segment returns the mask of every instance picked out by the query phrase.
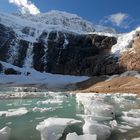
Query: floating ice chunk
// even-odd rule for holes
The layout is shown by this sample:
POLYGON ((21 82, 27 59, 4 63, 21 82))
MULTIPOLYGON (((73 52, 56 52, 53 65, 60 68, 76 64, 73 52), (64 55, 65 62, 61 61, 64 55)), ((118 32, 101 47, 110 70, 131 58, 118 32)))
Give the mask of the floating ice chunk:
POLYGON ((28 113, 28 110, 25 108, 19 108, 17 109, 10 109, 7 111, 0 111, 0 116, 11 117, 20 116, 24 115, 28 113))
POLYGON ((6 125, 11 125, 13 123, 11 122, 7 122, 6 125))
POLYGON ((109 124, 111 125, 112 129, 116 130, 114 129, 116 129, 122 132, 128 132, 126 131, 130 130, 134 128, 128 125, 124 125, 118 124, 116 120, 112 120, 114 121, 110 121, 109 124))
POLYGON ((92 115, 85 115, 81 114, 77 114, 75 115, 83 119, 84 119, 88 117, 91 117, 93 119, 91 120, 102 121, 107 121, 112 120, 112 117, 110 117, 100 116, 95 114, 94 116, 92 115))
POLYGON ((10 136, 11 130, 11 128, 10 128, 6 126, 7 127, 2 128, 0 131, 0 140, 8 140, 10 136))
POLYGON ((140 118, 130 117, 126 116, 122 116, 121 119, 126 122, 127 122, 131 125, 136 126, 140 126, 140 118))
POLYGON ((115 113, 114 108, 113 106, 105 103, 104 101, 105 95, 101 95, 91 94, 87 95, 89 94, 78 94, 76 95, 76 99, 78 103, 78 104, 82 104, 84 108, 84 111, 86 115, 93 115, 95 117, 99 117, 97 116, 102 117, 100 116, 107 117, 111 117, 111 119, 115 117, 115 113))
POLYGON ((135 117, 136 118, 140 118, 140 109, 131 109, 130 111, 126 112, 124 110, 123 114, 126 116, 135 117))
POLYGON ((79 136, 75 133, 69 133, 66 138, 66 140, 97 140, 97 136, 95 135, 86 134, 84 135, 79 135, 79 136))
POLYGON ((118 125, 118 130, 122 132, 128 132, 126 131, 130 130, 134 128, 128 125, 118 125))
POLYGON ((134 138, 131 140, 140 140, 140 136, 139 138, 134 138))
POLYGON ((38 101, 37 104, 62 104, 63 102, 63 100, 57 99, 47 99, 49 100, 42 101, 38 101))
POLYGON ((41 120, 46 118, 44 117, 39 117, 35 118, 37 120, 41 120))
POLYGON ((128 111, 123 111, 123 116, 121 118, 122 120, 127 122, 132 125, 136 126, 140 126, 140 109, 132 109, 128 111))
POLYGON ((62 118, 49 118, 45 120, 38 125, 37 126, 36 128, 39 132, 40 130, 41 136, 41 140, 57 140, 62 136, 64 129, 65 131, 66 126, 77 123, 81 123, 81 121, 76 120, 72 119, 62 118))
POLYGON ((112 120, 114 121, 110 121, 109 123, 113 129, 117 127, 117 125, 118 125, 116 120, 112 120))
POLYGON ((103 140, 105 140, 110 137, 111 133, 111 128, 109 126, 102 124, 97 123, 96 121, 92 121, 87 119, 85 119, 85 124, 83 126, 83 130, 84 134, 96 134, 98 139, 103 140))
POLYGON ((56 109, 54 108, 49 107, 51 108, 44 108, 34 107, 32 110, 35 112, 40 112, 41 113, 49 111, 54 111, 56 109))

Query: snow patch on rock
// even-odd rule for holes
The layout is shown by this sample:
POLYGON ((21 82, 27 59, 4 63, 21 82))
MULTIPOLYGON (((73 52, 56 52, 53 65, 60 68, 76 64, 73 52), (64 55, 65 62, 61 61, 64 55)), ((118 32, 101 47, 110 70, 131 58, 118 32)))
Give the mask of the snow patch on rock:
POLYGON ((140 27, 137 28, 137 29, 129 33, 121 34, 118 36, 118 39, 116 44, 112 47, 111 52, 117 56, 118 56, 124 52, 130 50, 130 49, 133 50, 132 45, 134 38, 138 36, 140 32, 140 27))

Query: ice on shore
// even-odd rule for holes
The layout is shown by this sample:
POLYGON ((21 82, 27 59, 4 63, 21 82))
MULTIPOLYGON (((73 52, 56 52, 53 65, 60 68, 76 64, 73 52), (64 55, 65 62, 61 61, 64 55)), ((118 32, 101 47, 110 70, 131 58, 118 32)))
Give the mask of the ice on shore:
POLYGON ((73 124, 80 123, 82 122, 77 120, 65 118, 49 118, 45 120, 36 126, 36 128, 39 132, 40 130, 41 136, 41 140, 58 140, 62 135, 64 131, 67 126, 73 124))
POLYGON ((28 113, 28 110, 25 108, 19 108, 17 109, 10 109, 7 111, 0 111, 0 117, 13 117, 20 116, 24 115, 28 113))
POLYGON ((6 126, 7 127, 5 127, 1 129, 0 130, 0 140, 8 140, 10 136, 11 130, 11 128, 10 128, 6 126))
POLYGON ((75 133, 69 133, 66 138, 66 140, 97 140, 97 136, 95 135, 86 134, 84 135, 79 135, 79 136, 75 133))

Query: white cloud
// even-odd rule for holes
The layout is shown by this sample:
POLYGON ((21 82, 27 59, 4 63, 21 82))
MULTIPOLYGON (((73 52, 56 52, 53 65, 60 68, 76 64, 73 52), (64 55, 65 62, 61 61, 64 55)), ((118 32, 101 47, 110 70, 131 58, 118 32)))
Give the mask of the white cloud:
POLYGON ((113 14, 108 17, 109 22, 110 21, 117 26, 121 26, 125 20, 129 17, 129 15, 124 13, 115 13, 117 14, 113 14))
POLYGON ((9 3, 11 3, 15 5, 20 9, 21 13, 25 14, 26 13, 33 14, 33 15, 41 13, 40 12, 40 11, 31 1, 27 0, 9 0, 9 3))
POLYGON ((100 21, 100 24, 110 25, 117 26, 117 27, 126 29, 129 28, 132 23, 134 19, 128 14, 119 12, 120 13, 116 13, 105 17, 100 21))

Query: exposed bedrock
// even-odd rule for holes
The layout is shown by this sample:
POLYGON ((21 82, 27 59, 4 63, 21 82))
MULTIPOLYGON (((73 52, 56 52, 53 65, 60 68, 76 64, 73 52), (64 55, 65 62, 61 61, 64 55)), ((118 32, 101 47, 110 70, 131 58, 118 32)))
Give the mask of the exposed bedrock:
POLYGON ((55 32, 48 33, 43 33, 40 37, 38 43, 35 43, 34 46, 33 53, 34 51, 33 64, 34 68, 40 71, 46 71, 52 73, 64 74, 81 75, 90 75, 111 74, 119 71, 117 63, 118 59, 113 57, 110 53, 110 50, 112 46, 116 43, 116 39, 113 37, 109 37, 96 35, 92 34, 88 35, 81 35, 69 33, 56 32, 55 32))
POLYGON ((123 53, 120 58, 119 63, 120 61, 120 66, 126 71, 136 70, 136 71, 140 72, 140 54, 139 56, 140 52, 140 38, 138 35, 134 40, 132 44, 131 49, 123 53))
MULTIPOLYGON (((114 37, 110 37, 101 35, 91 34, 77 34, 70 32, 59 31, 43 32, 39 36, 34 42, 27 40, 23 37, 17 35, 14 30, 1 24, 0 25, 0 60, 13 64, 20 67, 31 67, 39 71, 44 72, 44 71, 57 74, 85 75, 102 75, 106 74, 110 75, 121 72, 121 70, 118 62, 118 58, 114 57, 110 52, 111 48, 118 40, 114 37)), ((33 37, 35 33, 33 31, 32 33, 28 31, 30 29, 22 30, 27 34, 33 37)))

